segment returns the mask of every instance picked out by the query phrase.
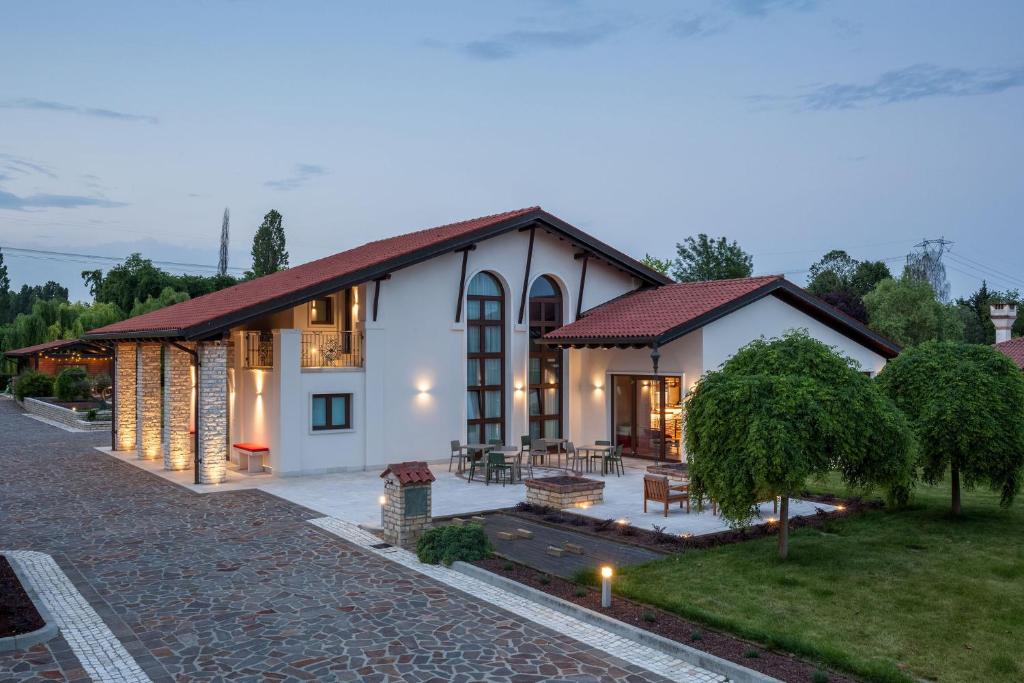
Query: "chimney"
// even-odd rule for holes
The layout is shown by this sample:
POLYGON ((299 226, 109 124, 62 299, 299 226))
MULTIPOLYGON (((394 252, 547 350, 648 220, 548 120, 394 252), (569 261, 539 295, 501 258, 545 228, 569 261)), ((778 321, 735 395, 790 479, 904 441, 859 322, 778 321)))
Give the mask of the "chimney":
POLYGON ((1012 328, 1017 316, 1017 308, 1015 304, 1009 303, 997 303, 990 306, 990 316, 995 328, 995 336, 996 344, 1010 340, 1012 328))

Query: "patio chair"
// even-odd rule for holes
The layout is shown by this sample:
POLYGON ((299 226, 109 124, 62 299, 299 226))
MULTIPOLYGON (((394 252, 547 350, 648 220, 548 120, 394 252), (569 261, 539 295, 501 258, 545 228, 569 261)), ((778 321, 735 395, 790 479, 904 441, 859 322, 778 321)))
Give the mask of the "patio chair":
POLYGON ((530 464, 536 464, 535 462, 536 458, 540 458, 542 465, 545 464, 545 460, 550 454, 547 444, 541 439, 532 439, 529 455, 530 464))
POLYGON ((618 444, 614 449, 604 456, 605 470, 610 466, 617 476, 624 474, 624 465, 622 459, 622 452, 623 448, 621 444, 618 444))
POLYGON ((459 463, 458 471, 463 470, 462 461, 468 458, 468 454, 467 447, 460 444, 459 440, 453 440, 450 442, 451 446, 451 452, 449 466, 449 471, 451 471, 453 462, 454 463, 457 459, 459 463))
POLYGON ((567 468, 582 474, 584 465, 586 459, 585 455, 576 449, 572 441, 568 441, 565 446, 566 450, 567 468))
POLYGON ((531 437, 528 435, 522 435, 520 438, 520 451, 523 456, 528 455, 531 448, 531 437))
POLYGON ((512 475, 513 465, 506 462, 504 453, 499 451, 492 451, 487 454, 485 477, 485 485, 488 485, 493 473, 496 481, 500 479, 503 486, 511 480, 512 475))
POLYGON ((690 513, 690 497, 687 485, 683 491, 684 485, 670 487, 668 477, 663 475, 657 475, 645 474, 643 484, 643 512, 647 513, 647 502, 652 501, 662 503, 664 507, 664 516, 668 518, 669 503, 679 502, 681 508, 686 502, 687 513, 690 513))

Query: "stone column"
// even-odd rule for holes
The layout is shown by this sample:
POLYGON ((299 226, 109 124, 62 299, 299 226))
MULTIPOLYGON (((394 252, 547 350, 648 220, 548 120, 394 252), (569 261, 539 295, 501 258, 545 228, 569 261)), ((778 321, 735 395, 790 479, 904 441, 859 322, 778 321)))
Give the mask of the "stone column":
POLYGON ((191 368, 192 358, 187 352, 167 344, 163 349, 164 357, 164 429, 166 436, 163 458, 163 467, 167 470, 181 470, 188 469, 192 466, 191 440, 189 432, 192 395, 191 386, 191 368))
POLYGON ((136 418, 137 452, 140 459, 155 459, 161 456, 161 346, 156 344, 140 344, 136 356, 136 381, 137 397, 136 418))
POLYGON ((200 363, 199 376, 199 407, 198 424, 200 444, 200 483, 210 484, 223 482, 226 478, 228 410, 227 383, 227 345, 215 342, 213 343, 200 343, 198 347, 200 363))
POLYGON ((115 421, 114 428, 116 433, 115 446, 117 451, 134 451, 136 447, 136 369, 136 343, 117 343, 115 351, 115 393, 114 397, 115 407, 115 421))

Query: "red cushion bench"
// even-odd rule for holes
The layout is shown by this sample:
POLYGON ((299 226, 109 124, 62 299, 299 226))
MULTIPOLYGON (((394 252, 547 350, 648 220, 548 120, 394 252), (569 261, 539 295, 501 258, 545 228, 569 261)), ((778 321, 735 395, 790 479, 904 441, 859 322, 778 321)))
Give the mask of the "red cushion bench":
POLYGON ((239 454, 239 469, 248 471, 250 473, 258 473, 263 472, 263 458, 269 454, 269 448, 261 444, 246 442, 232 444, 232 446, 239 454))

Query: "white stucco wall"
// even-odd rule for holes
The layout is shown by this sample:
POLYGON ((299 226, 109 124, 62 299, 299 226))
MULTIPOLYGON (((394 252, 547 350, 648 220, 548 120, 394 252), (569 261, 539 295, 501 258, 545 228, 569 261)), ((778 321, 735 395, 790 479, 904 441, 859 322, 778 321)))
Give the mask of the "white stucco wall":
POLYGON ((792 329, 806 329, 810 335, 835 348, 857 361, 863 371, 878 373, 885 365, 884 357, 773 296, 767 296, 703 327, 703 359, 704 371, 716 369, 740 348, 761 336, 768 338, 779 336, 792 329))

